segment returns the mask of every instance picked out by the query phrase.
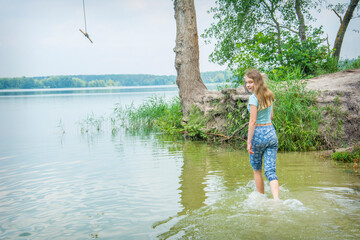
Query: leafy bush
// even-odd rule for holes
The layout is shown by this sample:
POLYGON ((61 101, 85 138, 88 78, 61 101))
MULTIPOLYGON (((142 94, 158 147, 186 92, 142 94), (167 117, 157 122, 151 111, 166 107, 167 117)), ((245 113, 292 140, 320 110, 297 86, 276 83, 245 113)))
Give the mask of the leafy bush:
POLYGON ((309 35, 305 41, 300 41, 299 36, 294 36, 288 35, 282 45, 283 51, 281 66, 284 67, 300 67, 301 71, 306 75, 314 74, 320 69, 325 69, 326 72, 331 72, 336 71, 337 62, 331 56, 331 54, 325 45, 321 44, 325 41, 319 36, 323 33, 321 29, 315 29, 310 36, 309 35))

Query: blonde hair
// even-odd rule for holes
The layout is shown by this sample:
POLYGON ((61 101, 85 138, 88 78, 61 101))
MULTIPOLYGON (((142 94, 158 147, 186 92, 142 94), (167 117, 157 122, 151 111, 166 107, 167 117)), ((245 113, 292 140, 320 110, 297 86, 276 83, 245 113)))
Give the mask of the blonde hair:
POLYGON ((265 109, 271 106, 274 101, 274 97, 273 94, 268 88, 265 82, 261 73, 256 69, 250 69, 246 71, 245 76, 248 78, 252 79, 254 82, 255 90, 254 92, 257 98, 259 103, 258 110, 265 109))

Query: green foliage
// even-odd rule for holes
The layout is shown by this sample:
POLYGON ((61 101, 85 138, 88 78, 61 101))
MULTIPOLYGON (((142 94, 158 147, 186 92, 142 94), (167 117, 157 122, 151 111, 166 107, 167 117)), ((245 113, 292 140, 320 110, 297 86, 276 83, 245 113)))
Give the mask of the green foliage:
POLYGON ((166 133, 174 134, 184 130, 181 125, 182 114, 180 100, 178 97, 174 98, 167 102, 163 97, 154 96, 144 101, 141 105, 137 106, 132 105, 123 107, 119 104, 117 104, 114 110, 112 120, 114 128, 117 123, 129 130, 149 129, 153 129, 162 131, 166 133))
POLYGON ((162 132, 170 134, 178 134, 183 132, 183 127, 181 124, 181 120, 183 116, 182 112, 182 108, 180 103, 180 99, 181 98, 177 97, 172 99, 167 103, 167 107, 164 111, 163 115, 159 117, 159 118, 155 123, 156 128, 160 130, 162 132))
POLYGON ((339 61, 339 68, 342 70, 347 70, 360 68, 360 56, 356 59, 348 59, 341 61, 339 61))
POLYGON ((333 153, 331 156, 332 159, 337 161, 348 162, 352 162, 353 157, 352 159, 350 152, 349 154, 349 152, 335 152, 337 153, 333 153))
POLYGON ((321 30, 316 30, 318 31, 313 33, 313 37, 309 37, 304 41, 300 41, 297 36, 292 36, 288 34, 284 34, 282 45, 282 54, 277 54, 276 38, 275 34, 264 35, 263 33, 257 33, 253 39, 249 39, 238 45, 239 49, 243 49, 232 61, 232 68, 235 76, 237 76, 238 83, 241 83, 246 69, 253 68, 257 68, 262 71, 269 73, 275 71, 275 73, 271 75, 270 79, 277 77, 281 79, 285 77, 284 74, 288 75, 291 71, 296 70, 295 74, 294 79, 304 78, 311 75, 318 75, 324 73, 334 72, 338 70, 336 59, 332 58, 325 45, 322 45, 323 39, 320 38, 321 30))
POLYGON ((205 140, 209 138, 206 134, 205 127, 206 129, 206 124, 208 120, 206 116, 204 116, 203 112, 200 111, 200 109, 194 106, 190 112, 189 115, 187 124, 185 125, 184 126, 185 133, 190 137, 196 139, 200 139, 205 140))
MULTIPOLYGON (((267 72, 274 70, 284 71, 290 68, 300 69, 304 77, 323 74, 338 71, 337 59, 332 57, 333 52, 322 37, 323 33, 322 28, 313 28, 309 25, 305 26, 306 34, 306 40, 300 40, 299 30, 301 26, 296 14, 295 5, 293 1, 280 1, 276 0, 266 1, 253 0, 249 1, 221 0, 216 2, 216 7, 212 8, 210 12, 213 13, 215 22, 212 25, 202 36, 210 43, 212 39, 216 41, 215 49, 209 58, 214 62, 221 64, 227 64, 229 68, 233 71, 236 84, 241 84, 246 69, 251 68, 258 68, 260 71, 267 72)), ((317 8, 317 1, 307 1, 300 2, 300 7, 307 23, 313 19, 310 13, 313 8, 317 8)))
MULTIPOLYGON (((244 103, 239 100, 237 103, 236 107, 231 109, 227 108, 231 111, 227 111, 227 115, 226 116, 227 120, 226 133, 229 137, 230 136, 236 131, 242 127, 242 126, 248 122, 250 116, 248 111, 246 109, 247 103, 244 103)), ((246 138, 247 130, 245 127, 244 130, 239 134, 242 138, 246 138)))
POLYGON ((360 144, 356 144, 351 151, 337 152, 333 153, 331 156, 331 158, 337 161, 346 162, 354 162, 355 159, 360 160, 360 144))
POLYGON ((145 130, 143 129, 159 131, 164 133, 173 135, 186 133, 189 138, 206 140, 208 137, 205 130, 207 120, 201 111, 195 107, 191 110, 187 124, 183 126, 181 123, 183 115, 179 96, 166 101, 164 97, 153 96, 138 106, 133 105, 122 107, 118 103, 116 106, 113 113, 113 117, 111 117, 113 131, 116 132, 118 125, 132 131, 145 130))
POLYGON ((304 151, 320 149, 322 145, 322 140, 321 133, 319 130, 319 123, 322 119, 321 110, 317 107, 315 103, 318 93, 314 91, 310 91, 305 88, 305 83, 297 80, 291 81, 288 80, 281 83, 275 83, 270 86, 274 93, 276 101, 274 104, 274 117, 273 122, 278 134, 279 146, 279 150, 288 151, 304 151))
POLYGON ((266 73, 270 81, 281 82, 281 81, 298 80, 305 78, 305 75, 301 68, 299 66, 293 67, 289 66, 291 67, 280 66, 282 67, 275 68, 267 72, 266 73))
MULTIPOLYGON (((305 41, 300 41, 300 39, 296 36, 287 35, 284 39, 282 46, 283 51, 282 52, 283 61, 281 66, 288 67, 300 67, 305 75, 314 74, 319 69, 324 69, 328 72, 335 71, 338 69, 334 69, 334 60, 330 57, 330 53, 328 51, 327 46, 323 45, 324 40, 319 36, 323 33, 321 29, 314 29, 310 36, 309 35, 305 41)), ((335 65, 336 67, 336 60, 335 65)))
POLYGON ((167 107, 167 103, 165 102, 164 98, 154 96, 144 101, 141 105, 137 106, 132 105, 122 108, 120 104, 117 104, 114 110, 115 116, 122 120, 122 126, 131 129, 148 128, 152 128, 156 120, 163 115, 167 107))

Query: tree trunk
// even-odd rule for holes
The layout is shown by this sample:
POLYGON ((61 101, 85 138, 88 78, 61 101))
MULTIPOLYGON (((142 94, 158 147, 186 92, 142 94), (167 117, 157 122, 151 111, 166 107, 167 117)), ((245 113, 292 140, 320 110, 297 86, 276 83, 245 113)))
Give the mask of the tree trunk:
POLYGON ((194 0, 175 0, 174 3, 175 16, 177 29, 176 38, 176 45, 173 51, 176 53, 175 62, 175 67, 177 71, 177 76, 176 83, 179 89, 179 93, 181 101, 183 114, 183 121, 186 121, 189 112, 194 104, 202 102, 202 98, 207 90, 201 78, 199 66, 199 53, 198 36, 194 0))
POLYGON ((335 52, 334 50, 333 56, 334 58, 339 59, 344 36, 349 23, 352 17, 353 13, 359 2, 359 0, 351 0, 351 3, 350 3, 346 12, 343 20, 341 20, 341 24, 338 31, 335 41, 334 46, 335 52))
MULTIPOLYGON (((277 37, 278 53, 279 55, 282 55, 281 37, 281 31, 280 24, 276 21, 274 20, 276 25, 277 33, 277 37)), ((283 63, 283 57, 281 56, 280 61, 282 65, 283 63)))
POLYGON ((301 0, 296 0, 295 2, 295 6, 296 14, 298 18, 299 24, 299 37, 302 42, 304 42, 306 39, 306 30, 304 17, 301 11, 301 0))

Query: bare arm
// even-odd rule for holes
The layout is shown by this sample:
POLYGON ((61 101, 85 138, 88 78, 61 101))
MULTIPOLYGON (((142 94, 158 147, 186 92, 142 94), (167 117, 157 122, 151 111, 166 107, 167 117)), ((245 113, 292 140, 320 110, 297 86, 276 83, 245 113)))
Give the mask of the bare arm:
POLYGON ((249 154, 253 154, 251 142, 254 134, 254 132, 256 125, 257 111, 257 107, 254 105, 250 105, 250 117, 248 131, 247 149, 247 150, 249 154))
POLYGON ((271 110, 271 120, 273 120, 273 105, 270 107, 272 107, 271 110))

